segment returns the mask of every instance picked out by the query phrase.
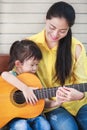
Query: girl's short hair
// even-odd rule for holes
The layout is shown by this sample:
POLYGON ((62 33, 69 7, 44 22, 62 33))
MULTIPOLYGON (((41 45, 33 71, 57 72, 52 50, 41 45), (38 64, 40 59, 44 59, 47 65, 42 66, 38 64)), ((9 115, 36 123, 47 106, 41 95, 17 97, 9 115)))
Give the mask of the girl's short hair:
POLYGON ((34 59, 41 60, 42 58, 42 54, 39 48, 36 44, 36 43, 30 40, 22 40, 20 41, 15 41, 12 45, 10 49, 10 53, 9 66, 9 70, 13 69, 14 65, 15 65, 15 61, 18 60, 22 63, 25 61, 23 60, 27 60, 31 58, 32 57, 34 57, 34 59))

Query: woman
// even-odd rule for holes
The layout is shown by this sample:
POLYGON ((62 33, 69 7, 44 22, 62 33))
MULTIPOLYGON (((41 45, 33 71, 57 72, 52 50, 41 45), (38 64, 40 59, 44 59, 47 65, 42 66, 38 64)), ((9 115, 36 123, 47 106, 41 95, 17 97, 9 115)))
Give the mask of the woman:
MULTIPOLYGON (((56 98, 46 99, 45 110, 45 114, 52 128, 52 130, 87 130, 87 124, 86 126, 87 118, 87 96, 86 92, 81 92, 71 87, 71 88, 66 87, 66 85, 78 84, 87 82, 87 64, 86 53, 84 48, 82 44, 76 39, 72 37, 72 35, 71 28, 75 21, 75 12, 73 8, 70 4, 61 1, 61 2, 54 3, 49 9, 46 16, 46 24, 45 29, 41 32, 40 33, 28 38, 29 39, 33 40, 38 45, 42 52, 43 58, 40 62, 37 74, 41 81, 44 87, 50 87, 60 86, 56 93, 56 98), (60 101, 60 106, 59 104, 60 101)), ((6 72, 4 72, 1 76, 5 79, 10 76, 10 77, 9 81, 8 79, 7 81, 15 85, 14 82, 11 82, 11 78, 13 78, 12 76, 11 76, 6 72)), ((20 85, 19 81, 15 78, 14 79, 14 81, 18 83, 18 85, 20 85)))

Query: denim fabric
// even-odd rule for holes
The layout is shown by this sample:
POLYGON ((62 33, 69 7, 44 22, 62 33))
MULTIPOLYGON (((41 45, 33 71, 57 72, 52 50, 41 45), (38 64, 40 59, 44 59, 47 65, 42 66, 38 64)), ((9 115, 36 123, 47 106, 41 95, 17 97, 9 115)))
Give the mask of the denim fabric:
POLYGON ((78 123, 80 130, 87 130, 87 105, 84 105, 79 111, 76 116, 76 119, 78 123))
POLYGON ((58 108, 50 112, 46 113, 46 116, 52 128, 52 130, 78 130, 78 127, 76 122, 73 116, 64 109, 60 107, 61 108, 58 108))
POLYGON ((50 126, 48 122, 45 118, 45 117, 40 115, 39 117, 38 115, 38 117, 26 120, 24 119, 16 119, 14 120, 9 124, 10 128, 9 130, 51 130, 50 126))
POLYGON ((68 111, 63 108, 58 108, 50 112, 46 113, 46 116, 52 128, 52 130, 87 130, 87 105, 86 105, 81 108, 76 116, 77 117, 73 117, 68 111))

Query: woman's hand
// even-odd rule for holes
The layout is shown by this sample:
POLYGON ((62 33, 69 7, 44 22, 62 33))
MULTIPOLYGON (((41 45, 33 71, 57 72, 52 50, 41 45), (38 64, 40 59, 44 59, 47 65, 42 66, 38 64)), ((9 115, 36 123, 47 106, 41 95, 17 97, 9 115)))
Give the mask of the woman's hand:
POLYGON ((58 89, 56 92, 56 102, 58 106, 61 106, 64 101, 65 101, 63 97, 61 97, 62 95, 59 91, 58 89))
POLYGON ((58 99, 62 99, 64 102, 69 101, 79 100, 83 98, 84 97, 84 93, 81 92, 73 88, 69 88, 64 86, 65 87, 59 87, 57 91, 57 97, 58 99))
MULTIPOLYGON (((31 104, 35 104, 38 100, 33 91, 33 88, 29 87, 24 87, 23 91, 22 91, 25 98, 26 102, 31 104)), ((34 89, 35 89, 35 88, 34 87, 34 89)))

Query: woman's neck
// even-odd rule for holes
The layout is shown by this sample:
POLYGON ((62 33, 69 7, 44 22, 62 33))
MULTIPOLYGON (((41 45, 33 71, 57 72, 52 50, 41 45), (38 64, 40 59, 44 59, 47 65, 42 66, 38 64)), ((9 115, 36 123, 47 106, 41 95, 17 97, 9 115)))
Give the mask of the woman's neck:
POLYGON ((47 45, 49 49, 51 49, 58 45, 58 43, 54 42, 47 42, 47 45))

